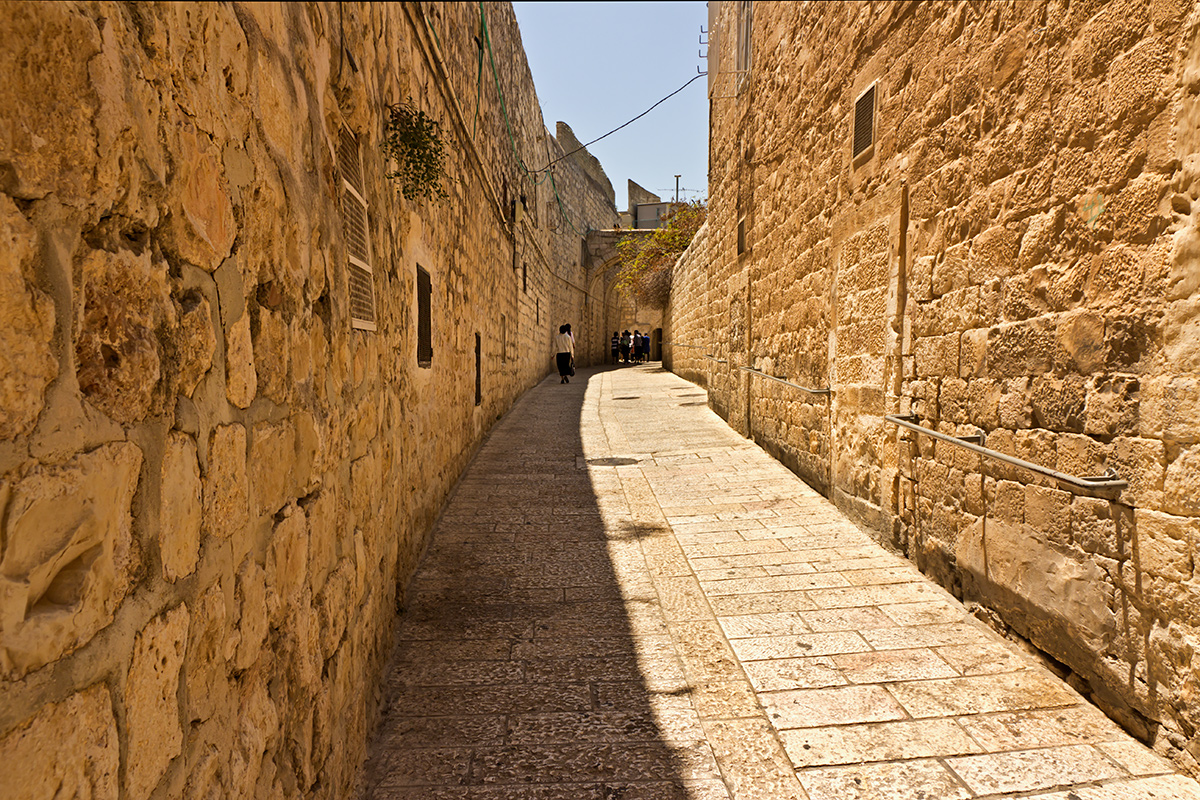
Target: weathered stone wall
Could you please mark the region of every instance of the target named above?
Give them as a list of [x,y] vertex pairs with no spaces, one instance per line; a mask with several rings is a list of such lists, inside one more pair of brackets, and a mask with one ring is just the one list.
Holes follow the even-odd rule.
[[[565,293],[559,277],[578,265],[579,240],[552,226],[544,211],[554,195],[520,167],[542,167],[551,148],[509,4],[494,3],[478,4],[215,4],[9,3],[0,22],[0,516],[0,758],[6,797],[346,797],[362,760],[395,611],[437,511],[488,427],[549,369],[557,320],[584,316],[582,296]],[[379,149],[386,105],[409,99],[444,126],[450,197],[443,203],[405,200],[390,181]],[[342,179],[337,153],[343,129],[360,140],[376,330],[352,328]],[[576,165],[559,166],[560,194],[576,208],[604,206]],[[418,268],[430,274],[432,358],[418,364]],[[504,67],[479,83],[480,40]],[[571,246],[575,262],[556,261]]]
[[[1073,671],[1076,684],[1132,729],[1195,773],[1200,755],[1200,504],[1200,21],[1200,9],[1187,0],[1033,1],[1018,2],[757,3],[753,9],[751,72],[735,74],[739,3],[714,4],[709,228],[678,264],[668,321],[672,369],[709,387],[712,406],[963,598],[981,603]],[[923,436],[917,438],[883,420],[893,414],[916,414],[921,424],[955,436],[984,432],[987,447],[1070,474],[1097,475],[1111,468],[1130,483],[1118,496],[1094,496]],[[855,102],[872,84],[876,89],[875,141],[864,154],[851,157]],[[750,373],[745,366],[832,394],[816,396]]]
[[599,267],[589,252],[587,241],[589,232],[612,229],[619,218],[613,200],[613,190],[598,161],[585,150],[575,152],[581,145],[567,124],[560,121],[556,124],[557,137],[551,140],[545,163],[553,162],[552,172],[544,179],[549,224],[556,232],[553,254],[557,268],[551,280],[561,301],[552,311],[554,328],[569,322],[576,339],[576,362],[582,365],[604,363],[608,340],[604,333],[606,313]]

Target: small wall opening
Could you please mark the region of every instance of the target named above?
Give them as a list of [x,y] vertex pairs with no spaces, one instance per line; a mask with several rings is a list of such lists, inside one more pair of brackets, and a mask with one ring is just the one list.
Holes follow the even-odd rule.
[[433,349],[432,345],[431,292],[431,277],[427,271],[418,265],[416,283],[417,305],[418,318],[417,323],[417,356],[418,366],[427,368],[431,366]]
[[482,374],[481,351],[481,334],[477,332],[475,334],[475,405],[478,406],[482,404]]

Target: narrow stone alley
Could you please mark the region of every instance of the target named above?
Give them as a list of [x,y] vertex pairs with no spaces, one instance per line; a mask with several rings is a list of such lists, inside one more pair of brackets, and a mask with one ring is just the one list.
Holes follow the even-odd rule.
[[1200,798],[1200,786],[1130,737],[1029,654],[972,617],[954,598],[851,524],[830,503],[710,412],[703,389],[650,365],[616,370],[583,370],[569,386],[548,377],[496,425],[445,508],[406,601],[388,677],[383,718],[372,745],[361,794],[368,800],[431,798],[537,798],[543,800],[810,798],[831,799],[1030,797],[1064,800]]

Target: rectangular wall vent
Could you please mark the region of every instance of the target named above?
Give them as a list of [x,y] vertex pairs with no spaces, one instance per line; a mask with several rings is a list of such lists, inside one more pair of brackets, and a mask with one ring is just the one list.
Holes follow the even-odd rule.
[[856,157],[865,151],[874,143],[875,111],[875,104],[876,88],[874,84],[857,99],[855,106],[853,141],[853,157]]

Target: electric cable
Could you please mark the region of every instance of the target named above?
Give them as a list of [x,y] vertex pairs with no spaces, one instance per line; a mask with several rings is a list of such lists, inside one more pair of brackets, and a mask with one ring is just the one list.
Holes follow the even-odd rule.
[[[645,116],[667,100],[681,92],[698,79],[705,76],[697,73],[676,90],[658,100],[646,110],[617,127],[569,152],[550,161],[542,167],[532,170],[525,164],[518,151],[502,88],[499,79],[485,14],[483,0],[479,3],[481,30],[488,54],[491,70],[498,94],[506,129],[517,165],[534,186],[539,185],[549,179],[563,217],[573,232],[580,235],[567,214],[565,205],[558,191],[554,180],[552,167],[557,163],[616,133]],[[482,67],[482,46],[479,61],[479,75],[476,80],[481,79]],[[478,119],[479,105],[479,98],[477,95],[476,123]],[[541,178],[534,178],[537,173],[544,173]]]
[[701,74],[692,77],[679,88],[662,98],[645,111],[610,131],[582,145],[578,148],[561,156],[535,171],[541,171],[547,169],[554,164],[585,149],[591,145],[604,139],[645,116],[668,99],[681,92],[697,79],[705,76]]

